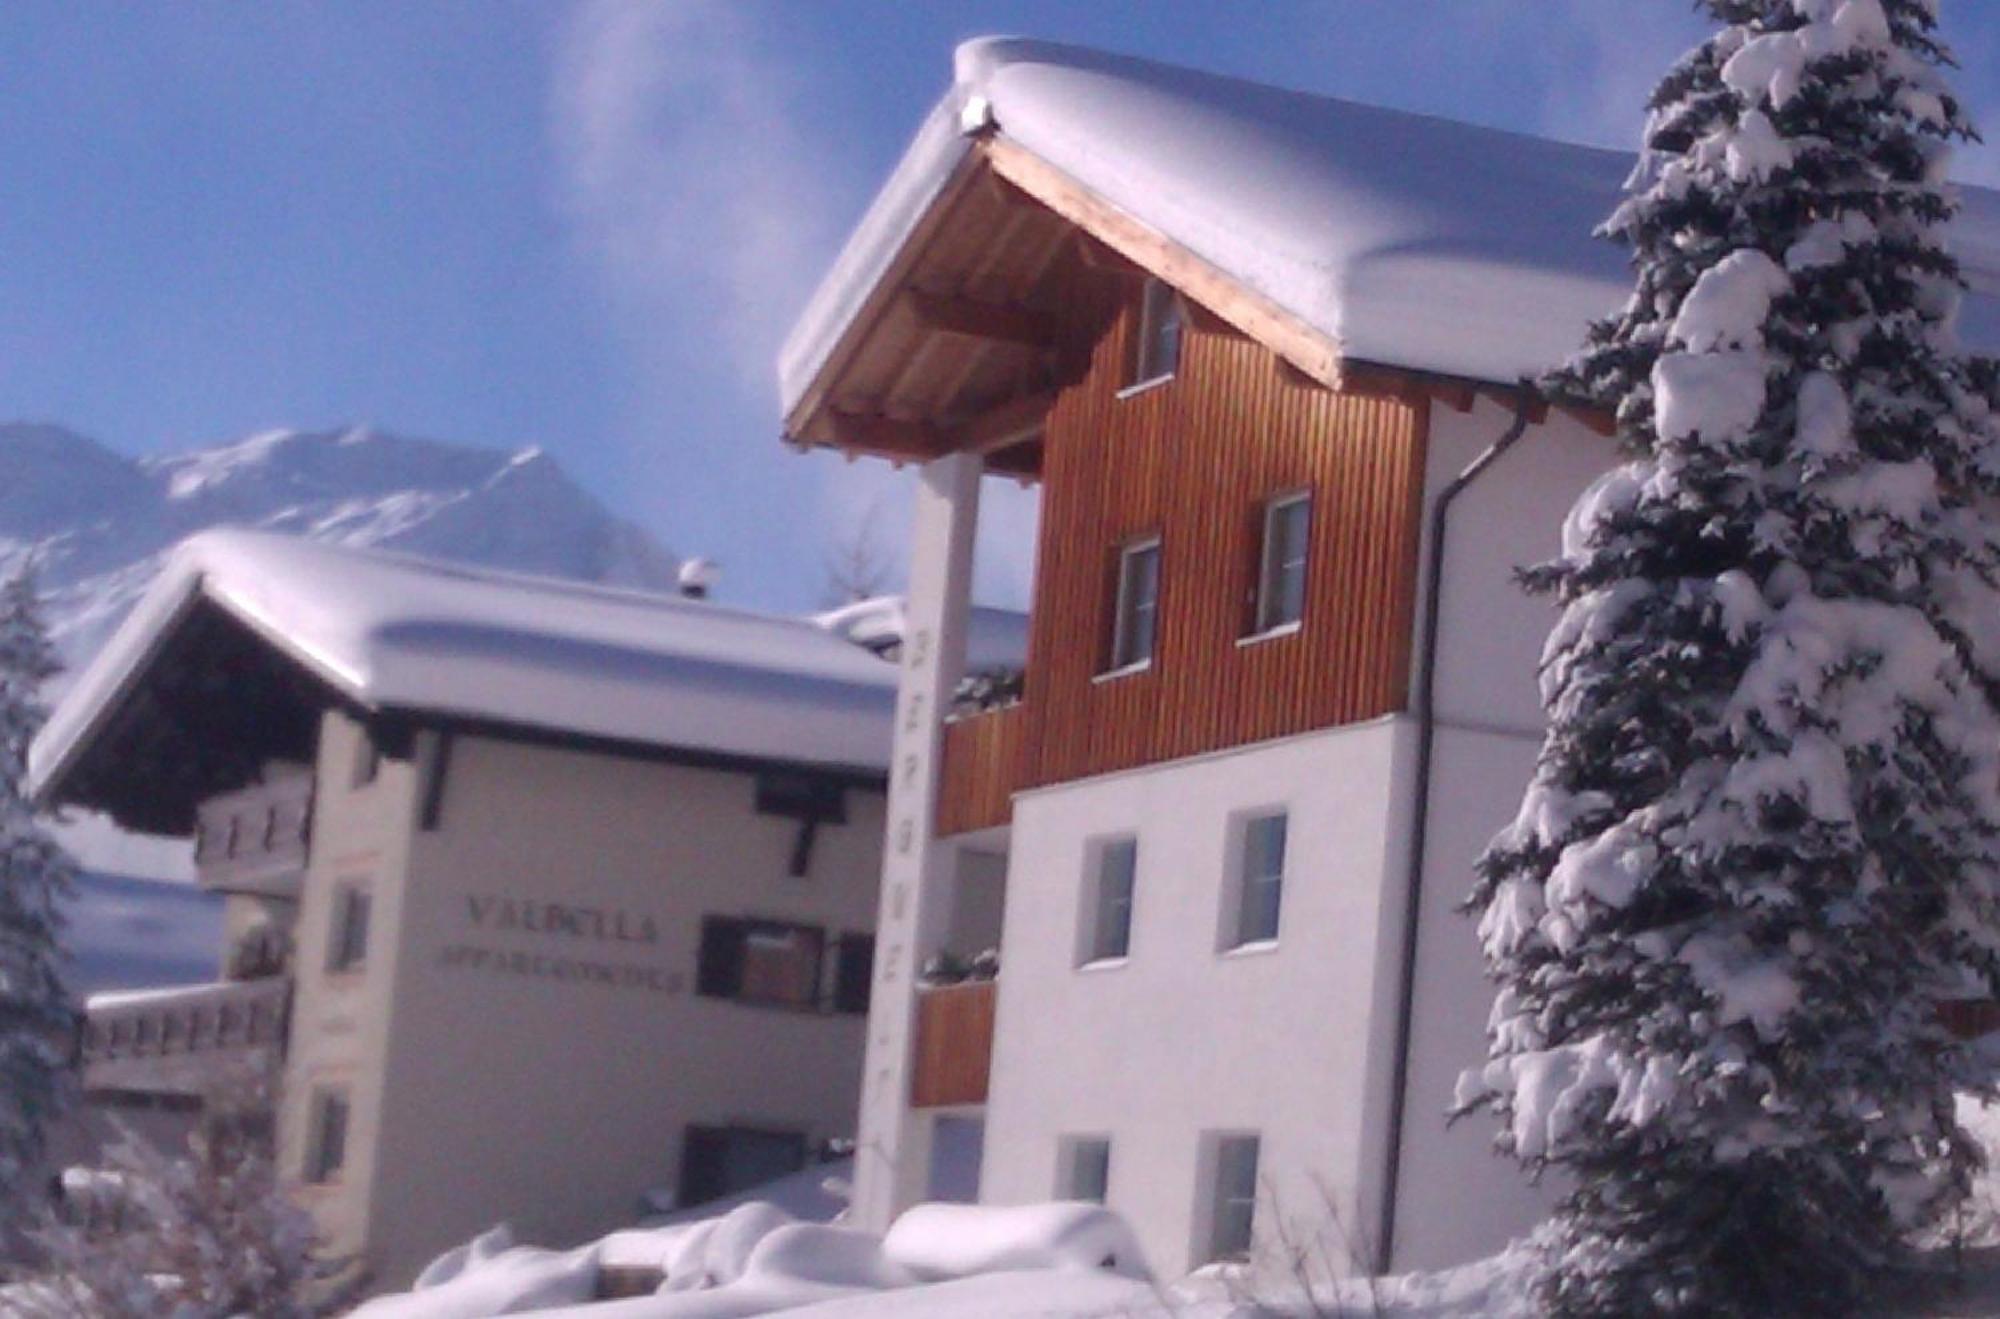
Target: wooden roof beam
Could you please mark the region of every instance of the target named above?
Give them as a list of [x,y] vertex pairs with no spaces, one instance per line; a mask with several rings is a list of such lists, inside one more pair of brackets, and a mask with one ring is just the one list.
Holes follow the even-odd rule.
[[1012,447],[1032,438],[1040,432],[1055,400],[1055,391],[1047,390],[1020,396],[958,423],[946,432],[945,442],[951,449],[989,455]]
[[912,290],[905,292],[904,298],[918,324],[929,331],[1029,348],[1041,348],[1054,344],[1055,328],[1050,318],[1025,308]]

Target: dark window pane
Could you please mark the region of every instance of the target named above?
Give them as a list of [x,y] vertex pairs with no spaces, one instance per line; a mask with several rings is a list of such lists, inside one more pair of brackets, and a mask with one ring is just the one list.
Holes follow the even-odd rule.
[[1248,1255],[1251,1245],[1256,1197],[1259,1141],[1255,1136],[1224,1137],[1217,1145],[1212,1259],[1241,1258]]
[[1244,825],[1238,936],[1239,944],[1272,940],[1278,936],[1287,825],[1287,816],[1281,813],[1250,819]]
[[804,1167],[807,1146],[803,1134],[735,1128],[690,1126],[684,1140],[678,1199],[681,1206],[692,1206],[759,1185]]
[[1097,888],[1096,921],[1091,953],[1093,959],[1123,958],[1129,952],[1130,933],[1136,864],[1136,839],[1122,838],[1105,843],[1101,852],[1096,880]]
[[1107,1195],[1110,1158],[1110,1141],[1104,1138],[1078,1138],[1070,1143],[1067,1182],[1060,1193],[1072,1200],[1104,1203]]

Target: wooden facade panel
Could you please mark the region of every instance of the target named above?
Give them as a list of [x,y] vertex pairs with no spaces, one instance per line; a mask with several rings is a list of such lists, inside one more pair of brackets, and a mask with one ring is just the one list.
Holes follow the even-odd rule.
[[1023,718],[1020,703],[953,720],[945,723],[937,825],[938,835],[948,836],[1007,824],[1011,818],[1011,795],[1020,783]]
[[[1404,707],[1410,657],[1427,403],[1395,397],[1335,393],[1283,367],[1274,354],[1197,310],[1189,318],[1178,374],[1164,383],[1120,398],[1139,289],[1131,277],[1067,258],[1052,278],[1068,373],[1045,427],[1042,522],[1017,785],[1038,786],[1370,718]],[[1264,505],[1271,496],[1310,489],[1313,501],[1303,624],[1292,634],[1245,642],[1252,625]],[[1154,533],[1162,544],[1158,641],[1149,669],[1105,679],[1119,547]]]
[[997,984],[990,980],[921,989],[918,993],[915,1050],[910,1102],[913,1107],[924,1108],[985,1103],[987,1098],[997,999]]

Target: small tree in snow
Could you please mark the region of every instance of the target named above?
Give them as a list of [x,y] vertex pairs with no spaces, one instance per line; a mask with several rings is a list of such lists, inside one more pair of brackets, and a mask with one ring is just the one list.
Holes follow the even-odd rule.
[[1574,1186],[1545,1230],[1540,1299],[1556,1314],[1854,1314],[1915,1229],[1957,1201],[1977,1158],[1952,1113],[1955,1087],[1991,1093],[1992,1079],[1940,1026],[1934,1004],[2000,985],[1996,853],[2000,853],[2000,600],[1991,503],[2000,470],[1987,374],[1959,357],[1951,327],[1959,283],[1941,231],[1954,206],[1942,177],[1948,142],[1969,132],[1939,74],[1935,0],[1706,0],[1721,30],[1672,69],[1655,96],[1641,165],[1607,232],[1635,249],[1636,294],[1553,384],[1565,396],[1613,409],[1635,461],[1596,484],[1569,516],[1559,559],[1528,574],[1564,606],[1542,672],[1547,739],[1520,813],[1480,862],[1480,938],[1499,985],[1488,1065],[1461,1082],[1460,1111],[1487,1106],[1501,1119],[1501,1145],[1536,1169],[1558,1166]]
[[32,573],[25,567],[0,587],[0,1215],[17,1214],[34,1200],[27,1180],[43,1148],[46,1128],[62,1097],[68,1040],[75,1019],[59,975],[60,898],[68,892],[72,870],[69,860],[37,820],[23,790],[28,746],[47,714],[38,693],[59,667],[41,622]]
[[207,1095],[202,1115],[182,1149],[162,1150],[128,1129],[107,1152],[105,1168],[67,1179],[80,1187],[64,1214],[37,1234],[44,1262],[28,1300],[34,1319],[146,1319],[163,1314],[192,1319],[300,1319],[336,1312],[352,1301],[347,1289],[330,1285],[339,1265],[316,1256],[316,1234],[310,1217],[286,1198],[278,1178],[271,1144],[272,1092],[267,1078],[260,1073],[230,1078]]

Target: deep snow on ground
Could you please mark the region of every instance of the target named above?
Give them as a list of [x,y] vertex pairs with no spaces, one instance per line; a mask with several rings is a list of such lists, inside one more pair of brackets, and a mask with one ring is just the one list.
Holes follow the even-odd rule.
[[[1513,1294],[1514,1260],[1503,1258],[1436,1275],[1347,1283],[1315,1297],[1252,1275],[1211,1272],[1168,1286],[1153,1280],[1123,1219],[1100,1206],[1074,1203],[1002,1207],[932,1204],[909,1210],[882,1238],[840,1226],[801,1221],[768,1202],[750,1200],[717,1217],[625,1231],[569,1251],[517,1246],[501,1227],[435,1261],[409,1293],[380,1297],[356,1311],[357,1319],[482,1319],[490,1315],[531,1313],[575,1319],[731,1319],[772,1313],[826,1319],[933,1315],[945,1319],[1089,1319],[1111,1315],[1140,1319],[1243,1319],[1253,1315],[1383,1315],[1445,1319],[1523,1313]],[[599,1268],[658,1267],[665,1279],[653,1295],[593,1302]]]
[[[1459,1319],[1524,1317],[1534,1313],[1523,1295],[1528,1255],[1520,1248],[1454,1269],[1385,1279],[1350,1279],[1308,1295],[1280,1260],[1268,1258],[1171,1282],[1153,1279],[1122,1218],[1096,1205],[1055,1204],[1008,1207],[944,1204],[918,1205],[880,1237],[821,1221],[838,1209],[846,1166],[831,1163],[724,1202],[657,1220],[563,1252],[520,1245],[501,1227],[439,1259],[410,1293],[381,1297],[357,1310],[358,1319],[478,1319],[501,1314],[535,1314],[573,1319],[737,1319],[777,1313],[796,1319],[1120,1319]],[[2000,1166],[1981,1178],[1962,1226],[1963,1249],[1942,1245],[1925,1262],[1926,1274],[1898,1288],[1902,1301],[1891,1313],[1913,1319],[2000,1317]],[[658,1268],[666,1279],[654,1295],[593,1302],[600,1269]],[[2000,1151],[2000,1110],[1966,1102],[1960,1117],[1988,1149]]]

